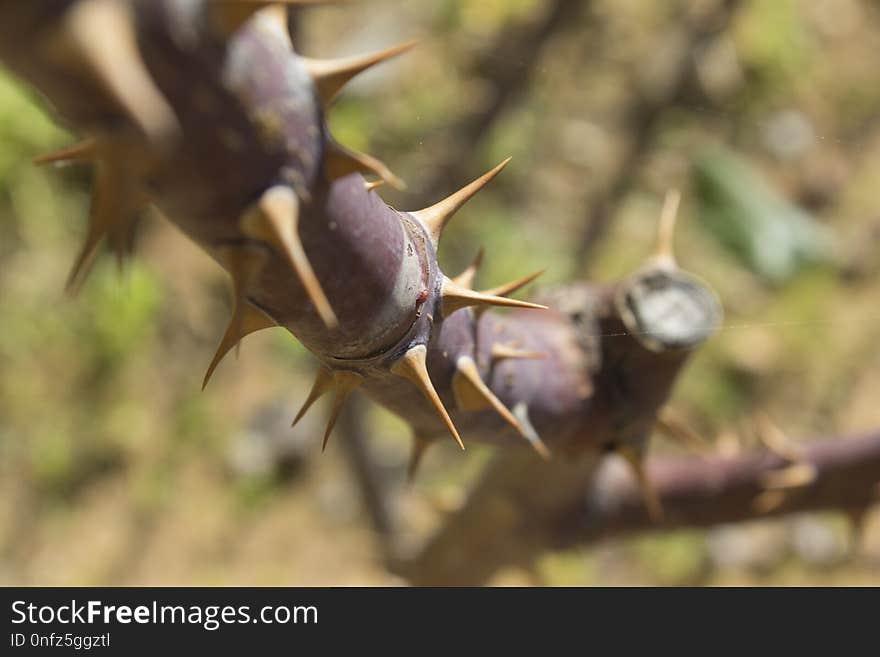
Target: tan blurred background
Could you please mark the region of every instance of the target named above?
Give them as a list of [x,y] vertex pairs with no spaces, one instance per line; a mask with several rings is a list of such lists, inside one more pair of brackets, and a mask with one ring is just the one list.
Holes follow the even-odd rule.
[[[581,277],[610,280],[636,267],[650,251],[664,191],[679,187],[684,195],[677,245],[681,264],[713,284],[725,304],[728,325],[698,354],[680,382],[672,405],[722,451],[753,448],[755,415],[766,414],[794,441],[869,430],[880,425],[880,6],[868,0],[783,0],[655,2],[644,0],[402,0],[314,10],[296,20],[296,47],[310,56],[348,55],[419,37],[415,52],[358,79],[332,110],[331,125],[340,142],[379,155],[410,183],[407,192],[382,192],[395,206],[414,209],[511,154],[515,161],[453,224],[440,255],[443,267],[455,273],[483,243],[488,253],[481,279],[490,284],[547,266],[543,287]],[[319,448],[323,406],[292,432],[289,423],[310,386],[314,359],[281,329],[245,339],[240,358],[227,357],[204,394],[200,379],[226,323],[229,303],[225,276],[163,218],[151,215],[141,224],[135,264],[120,279],[110,256],[103,257],[79,299],[65,298],[62,287],[85,227],[90,173],[87,168],[36,169],[29,159],[73,139],[54,126],[40,100],[0,71],[0,584],[119,585],[366,585],[399,583],[385,572],[361,496],[335,436],[324,456]],[[594,584],[880,584],[880,516],[874,509],[858,542],[845,515],[828,513],[615,541],[568,553],[548,553],[533,573],[504,572],[495,583]],[[363,424],[404,534],[418,540],[456,507],[491,452],[473,447],[465,456],[445,444],[430,453],[416,486],[401,492],[410,439],[404,423],[365,402]]]

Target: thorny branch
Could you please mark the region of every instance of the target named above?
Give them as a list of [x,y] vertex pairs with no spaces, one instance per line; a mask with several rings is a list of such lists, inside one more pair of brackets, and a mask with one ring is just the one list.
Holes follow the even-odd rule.
[[580,501],[545,519],[548,544],[560,549],[635,532],[664,530],[683,527],[702,527],[798,512],[834,509],[858,511],[880,501],[880,430],[862,435],[823,437],[804,446],[796,463],[773,453],[748,454],[735,458],[716,456],[697,458],[654,457],[647,462],[647,472],[664,507],[664,520],[658,523],[648,518],[637,487],[618,469],[607,469],[586,484]]
[[[492,127],[528,90],[545,48],[559,32],[574,25],[589,6],[591,0],[554,0],[538,19],[502,31],[494,42],[484,48],[482,57],[472,64],[471,69],[491,85],[491,94],[488,102],[476,112],[469,112],[442,130],[443,138],[452,141],[453,148],[438,149],[441,159],[432,163],[436,169],[428,181],[420,186],[422,195],[434,197],[458,188],[465,183],[464,169],[459,165],[483,138],[491,132]],[[370,515],[375,520],[386,515],[380,510],[389,507],[388,498],[393,494],[387,483],[378,476],[377,467],[369,465],[372,457],[362,431],[358,431],[341,441],[343,449],[358,452],[347,456],[349,462],[360,464],[353,472],[365,504],[371,509]],[[384,544],[391,540],[387,531],[387,522],[373,523]],[[291,13],[290,22],[293,23],[295,14]]]
[[[502,448],[465,505],[419,555],[394,557],[394,568],[416,583],[485,582],[500,562],[523,563],[545,548],[541,523],[580,503],[603,450],[618,450],[632,465],[655,517],[660,513],[641,464],[660,412],[690,354],[710,337],[721,321],[721,307],[708,285],[678,267],[671,251],[677,195],[670,193],[662,215],[658,251],[639,270],[621,280],[599,285],[579,283],[547,295],[547,307],[508,298],[535,275],[482,291],[473,289],[476,266],[452,278],[441,271],[437,256],[443,230],[456,212],[505,168],[507,161],[435,205],[409,213],[387,206],[363,173],[396,183],[399,179],[375,158],[342,147],[331,137],[324,115],[347,81],[362,71],[408,49],[406,45],[362,57],[325,61],[302,57],[293,50],[287,18],[288,6],[321,4],[322,0],[0,0],[0,60],[47,97],[60,119],[84,135],[84,142],[43,158],[44,162],[90,163],[96,167],[96,187],[88,236],[70,278],[70,288],[80,287],[105,237],[121,259],[127,257],[132,213],[151,202],[226,269],[233,282],[234,312],[204,382],[227,352],[251,332],[278,326],[295,335],[320,361],[315,383],[297,419],[323,394],[334,395],[325,446],[348,397],[357,388],[407,421],[414,435],[413,472],[425,448],[439,439],[488,443]],[[488,312],[494,306],[512,307],[508,315]],[[391,530],[377,505],[377,525]]]
[[487,582],[497,571],[509,565],[531,569],[536,559],[549,549],[568,549],[635,533],[710,526],[798,512],[831,509],[861,511],[880,500],[880,430],[860,436],[820,438],[803,447],[795,460],[770,452],[731,457],[649,457],[646,472],[664,511],[662,519],[650,517],[643,500],[643,492],[629,472],[594,454],[564,463],[537,463],[511,451],[499,454],[489,467],[465,507],[450,517],[424,551],[394,566],[413,583],[423,585],[477,585]]
[[[505,168],[507,161],[439,203],[415,212],[401,212],[386,205],[357,172],[367,172],[393,183],[398,179],[374,158],[345,149],[331,138],[323,114],[348,80],[358,73],[403,51],[405,46],[362,57],[325,61],[303,58],[292,50],[286,17],[277,4],[234,0],[44,0],[26,5],[5,0],[1,56],[12,69],[47,95],[61,118],[87,135],[85,142],[42,159],[46,162],[92,162],[99,168],[89,236],[72,272],[71,287],[81,285],[105,235],[124,258],[132,206],[150,200],[229,271],[233,284],[233,316],[204,381],[238,340],[257,330],[281,325],[301,340],[321,362],[316,383],[298,418],[322,395],[333,392],[334,401],[325,444],[346,398],[356,387],[407,420],[415,432],[418,457],[426,445],[449,433],[462,446],[462,437],[509,446],[529,444],[537,451],[574,433],[592,391],[578,332],[567,314],[507,298],[534,275],[483,291],[472,290],[474,271],[453,279],[440,270],[436,255],[443,230],[456,212]],[[484,311],[493,305],[530,310],[501,317]],[[614,287],[611,295],[626,299],[634,279]],[[287,4],[317,4],[311,0],[288,0]]]

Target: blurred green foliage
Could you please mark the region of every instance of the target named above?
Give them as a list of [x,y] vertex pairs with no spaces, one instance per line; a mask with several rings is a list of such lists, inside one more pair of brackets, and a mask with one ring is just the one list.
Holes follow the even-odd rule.
[[757,274],[771,282],[783,283],[801,271],[807,265],[830,261],[832,257],[832,237],[830,232],[819,225],[814,218],[784,199],[769,187],[747,163],[729,152],[717,151],[703,155],[694,163],[695,191],[699,205],[699,218],[711,233]]

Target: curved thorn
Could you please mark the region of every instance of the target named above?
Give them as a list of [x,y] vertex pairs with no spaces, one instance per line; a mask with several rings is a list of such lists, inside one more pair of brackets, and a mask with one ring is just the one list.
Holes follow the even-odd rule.
[[379,180],[365,183],[365,187],[367,191],[372,191],[385,185],[386,181],[382,179]]
[[424,345],[418,345],[408,350],[392,367],[391,371],[396,374],[411,381],[432,405],[461,449],[465,449],[464,445],[458,432],[436,390],[430,378],[427,368],[426,360],[427,350]]
[[240,340],[254,332],[276,326],[275,322],[261,310],[247,302],[247,296],[256,278],[266,263],[267,253],[261,248],[228,246],[219,249],[219,254],[228,270],[232,280],[233,291],[232,314],[226,330],[203,379],[202,389],[205,389],[216,368],[228,352],[239,344]]
[[514,406],[513,413],[524,429],[523,435],[537,453],[544,459],[548,461],[552,459],[552,454],[531,423],[528,413],[528,407],[526,403],[521,401]]
[[329,438],[336,423],[343,406],[347,398],[355,389],[361,385],[363,381],[363,377],[356,373],[343,370],[333,372],[333,387],[335,391],[333,404],[328,422],[323,439],[322,446],[322,453],[326,450]]
[[401,190],[406,188],[405,182],[394,174],[383,162],[371,156],[345,147],[331,140],[327,145],[324,164],[325,174],[330,181],[355,173],[369,174],[376,175],[396,189]]
[[295,427],[302,418],[316,401],[322,396],[333,389],[333,377],[330,371],[323,367],[319,367],[317,371],[315,380],[309,394],[303,404],[292,423],[290,427]]
[[417,211],[409,213],[420,221],[424,225],[436,247],[439,242],[443,230],[449,221],[460,208],[490,182],[505,168],[512,158],[509,157],[488,172],[445,199],[430,207]]
[[463,308],[474,306],[495,306],[546,310],[547,306],[496,296],[488,295],[465,288],[457,284],[449,278],[444,278],[442,290],[442,313],[445,318],[452,313]]
[[642,493],[646,510],[653,523],[661,523],[664,519],[664,513],[661,501],[646,474],[643,463],[643,456],[639,451],[632,447],[619,447],[617,451],[630,466],[636,479],[638,485]]
[[277,186],[265,191],[256,208],[246,214],[242,222],[242,230],[250,237],[264,241],[281,252],[297,275],[315,309],[327,327],[331,329],[338,327],[338,321],[306,255],[298,234],[299,202],[295,192],[287,186]]
[[393,58],[411,49],[416,45],[416,41],[411,41],[371,54],[340,59],[325,60],[302,58],[303,63],[313,80],[319,97],[325,107],[330,105],[344,86],[353,78],[369,68]]

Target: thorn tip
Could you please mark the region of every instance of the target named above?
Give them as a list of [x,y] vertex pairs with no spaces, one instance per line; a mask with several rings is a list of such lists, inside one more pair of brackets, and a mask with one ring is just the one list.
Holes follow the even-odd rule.
[[427,230],[435,246],[438,244],[443,230],[449,221],[460,208],[490,182],[505,168],[512,158],[508,157],[494,168],[450,196],[436,204],[421,210],[409,213],[421,222]]
[[432,405],[461,449],[466,449],[458,432],[431,380],[427,368],[427,348],[423,345],[418,345],[409,349],[391,368],[392,372],[412,382]]
[[456,284],[453,280],[445,277],[442,289],[442,311],[444,318],[460,309],[473,306],[495,306],[546,310],[547,306],[492,295],[474,291]]
[[510,411],[482,379],[475,361],[469,356],[460,356],[456,363],[456,373],[453,378],[453,391],[459,408],[464,411],[479,410],[486,408],[491,408],[509,425],[531,444],[535,450],[544,458],[549,458],[549,452],[534,430],[527,427],[515,413]]
[[295,427],[308,411],[315,402],[332,388],[333,382],[333,377],[329,370],[322,366],[317,370],[314,383],[307,397],[292,423],[290,427]]
[[301,58],[312,78],[318,95],[325,107],[330,105],[345,85],[353,78],[367,69],[400,55],[414,47],[417,42],[413,40],[381,51],[365,55],[333,60],[325,60]]
[[618,448],[618,452],[630,466],[632,470],[642,494],[646,510],[653,523],[660,524],[664,519],[664,512],[662,504],[656,490],[651,483],[644,468],[643,460],[643,456],[640,451],[632,447],[627,446]]
[[332,381],[332,387],[335,391],[333,403],[329,420],[323,437],[322,448],[322,453],[325,451],[331,434],[334,428],[344,404],[350,394],[358,387],[362,384],[363,380],[362,376],[354,372],[343,370],[338,370],[333,372]]

